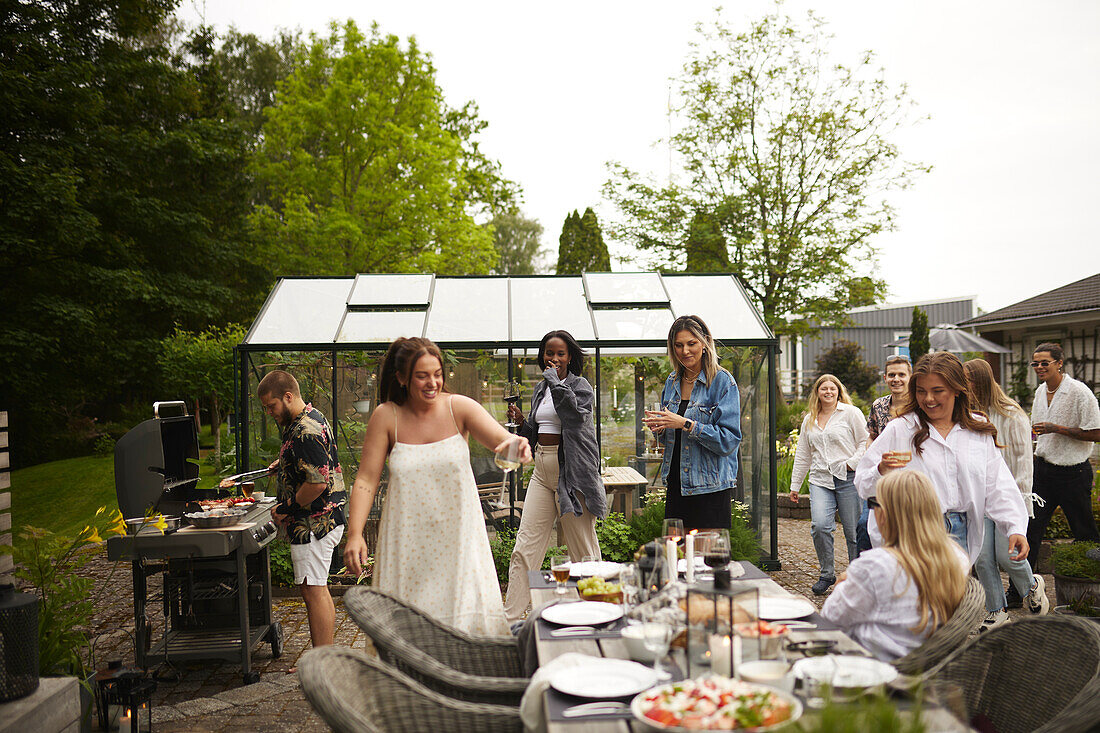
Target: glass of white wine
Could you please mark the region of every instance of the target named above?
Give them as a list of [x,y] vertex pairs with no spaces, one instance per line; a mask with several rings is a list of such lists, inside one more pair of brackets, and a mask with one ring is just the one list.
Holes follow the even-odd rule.
[[502,470],[504,474],[503,480],[507,480],[508,473],[519,468],[521,464],[521,446],[520,441],[523,438],[515,438],[506,442],[496,453],[494,459],[496,466]]

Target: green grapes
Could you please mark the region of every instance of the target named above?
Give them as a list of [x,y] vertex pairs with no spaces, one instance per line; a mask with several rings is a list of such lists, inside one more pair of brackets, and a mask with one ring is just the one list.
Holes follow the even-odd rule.
[[611,583],[601,578],[596,577],[582,578],[578,583],[578,588],[583,596],[616,594],[620,591],[620,585]]

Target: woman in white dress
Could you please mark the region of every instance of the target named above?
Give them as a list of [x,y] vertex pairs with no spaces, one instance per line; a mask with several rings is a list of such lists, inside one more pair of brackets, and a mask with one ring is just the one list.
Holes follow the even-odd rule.
[[[378,538],[374,570],[374,588],[390,593],[442,622],[469,633],[495,636],[509,633],[469,454],[467,433],[487,447],[498,451],[511,441],[517,441],[483,408],[470,398],[445,392],[442,354],[435,344],[424,338],[402,338],[391,344],[382,368],[379,404],[368,423],[359,468],[349,499],[348,538],[343,559],[350,573],[358,575],[369,557],[362,532],[388,458],[389,478]],[[522,462],[532,461],[528,441],[519,441]]]

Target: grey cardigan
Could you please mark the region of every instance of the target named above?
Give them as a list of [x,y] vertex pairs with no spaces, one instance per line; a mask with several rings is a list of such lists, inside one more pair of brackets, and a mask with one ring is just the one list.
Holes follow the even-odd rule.
[[530,441],[533,450],[537,442],[538,428],[533,416],[541,401],[549,393],[561,422],[562,432],[558,450],[559,467],[558,494],[559,509],[561,513],[571,512],[578,516],[582,515],[582,507],[572,491],[581,491],[589,512],[598,518],[606,518],[608,511],[606,493],[600,475],[600,460],[593,422],[594,391],[591,385],[584,377],[570,374],[563,380],[559,380],[556,371],[551,367],[544,372],[544,380],[537,385],[532,398],[531,408],[518,433]]

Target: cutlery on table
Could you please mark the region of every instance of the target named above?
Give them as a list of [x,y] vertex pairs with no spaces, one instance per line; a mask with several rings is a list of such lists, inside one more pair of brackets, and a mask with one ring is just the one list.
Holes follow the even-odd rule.
[[562,636],[585,635],[593,633],[596,631],[594,627],[590,626],[568,626],[554,629],[550,633],[551,636]]
[[600,701],[577,705],[566,709],[562,712],[564,717],[576,717],[592,715],[611,714],[623,712],[629,709],[629,705],[621,702],[609,701]]

